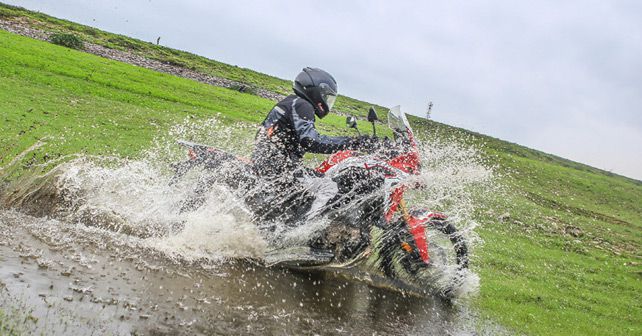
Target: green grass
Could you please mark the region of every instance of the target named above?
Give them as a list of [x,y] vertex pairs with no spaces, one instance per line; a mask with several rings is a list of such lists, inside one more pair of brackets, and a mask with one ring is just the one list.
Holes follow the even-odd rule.
[[[159,133],[189,116],[197,118],[208,118],[220,113],[224,121],[258,123],[264,118],[264,114],[273,106],[273,102],[255,96],[192,81],[109,60],[0,31],[0,51],[3,56],[0,60],[0,131],[4,135],[0,141],[0,165],[4,164],[40,139],[52,138],[43,149],[33,153],[31,163],[41,163],[42,160],[79,152],[98,155],[113,154],[128,156],[138,154]],[[342,128],[344,120],[336,115],[324,119],[323,128],[329,130]]]
[[82,40],[78,37],[76,35],[70,34],[57,33],[50,36],[50,41],[55,44],[63,46],[74,49],[81,50],[84,48],[84,44]]
[[[31,22],[34,27],[51,32],[71,34],[78,36],[84,41],[100,45],[114,49],[131,51],[140,55],[167,63],[182,66],[205,74],[237,81],[253,87],[260,87],[277,93],[286,95],[291,92],[291,80],[285,80],[248,69],[220,62],[186,52],[157,45],[153,43],[142,41],[125,36],[105,32],[98,29],[55,18],[41,13],[32,12],[16,7],[0,4],[0,17],[9,20],[17,18]],[[335,108],[345,113],[364,116],[371,104],[383,111],[383,107],[347,97],[337,101]]]
[[[474,304],[482,314],[517,332],[535,335],[603,334],[630,335],[642,333],[642,271],[640,266],[642,234],[642,182],[620,176],[578,163],[472,132],[411,116],[411,122],[419,134],[431,133],[441,138],[481,147],[486,161],[495,166],[507,191],[499,197],[480,204],[477,219],[483,224],[477,231],[484,241],[483,247],[476,249],[472,266],[481,276],[481,291]],[[253,95],[215,87],[105,59],[48,43],[14,35],[0,30],[0,166],[5,166],[17,155],[40,140],[46,139],[46,144],[25,157],[4,181],[10,181],[33,169],[36,164],[74,153],[136,157],[171,126],[191,116],[196,121],[217,115],[226,123],[258,124],[274,103]],[[78,35],[85,41],[137,52],[148,57],[171,61],[207,73],[283,93],[289,90],[288,81],[133,39],[0,4],[0,19],[23,19],[42,29]],[[323,133],[347,133],[342,116],[330,116],[319,123]],[[370,104],[340,96],[339,107],[363,115]],[[509,212],[511,217],[499,222],[498,215]],[[243,137],[252,138],[252,131]]]

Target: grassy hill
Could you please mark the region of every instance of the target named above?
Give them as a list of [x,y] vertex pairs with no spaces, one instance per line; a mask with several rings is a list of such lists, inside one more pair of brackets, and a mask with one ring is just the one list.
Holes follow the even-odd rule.
[[[614,334],[629,335],[642,333],[642,271],[641,260],[642,226],[642,182],[630,179],[544,153],[451,126],[414,117],[410,119],[417,132],[434,134],[442,139],[480,146],[487,161],[496,165],[508,192],[478,210],[477,218],[482,224],[477,230],[485,244],[474,252],[473,268],[481,275],[481,291],[474,304],[482,314],[515,331],[530,334]],[[223,122],[252,125],[261,121],[274,102],[255,95],[209,85],[111,60],[0,30],[0,167],[7,167],[21,153],[44,139],[44,144],[16,162],[10,169],[0,170],[0,177],[5,185],[29,171],[48,169],[47,162],[76,153],[135,157],[150,146],[155,136],[187,118],[198,120],[212,117],[216,112]],[[86,42],[121,50],[283,94],[289,90],[289,81],[186,53],[20,9],[0,4],[0,21],[21,23],[42,31],[74,33]],[[362,116],[370,104],[342,96],[336,107],[346,112]],[[346,132],[342,116],[330,116],[319,123],[323,132],[337,134]],[[240,136],[252,138],[252,131]]]

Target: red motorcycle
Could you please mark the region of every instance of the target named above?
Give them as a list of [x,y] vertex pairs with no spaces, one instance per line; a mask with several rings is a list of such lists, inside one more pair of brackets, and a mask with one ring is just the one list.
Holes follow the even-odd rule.
[[[447,276],[468,267],[468,253],[465,239],[447,219],[446,214],[408,207],[404,197],[409,190],[421,187],[416,177],[421,169],[418,144],[406,117],[398,106],[388,112],[388,124],[394,138],[375,141],[378,145],[363,151],[344,150],[331,155],[316,168],[316,172],[338,183],[340,196],[323,215],[330,223],[310,238],[305,246],[280,246],[267,254],[265,258],[266,264],[293,267],[356,267],[379,271],[388,278],[402,281],[412,285],[446,281]],[[254,220],[267,236],[276,231],[275,226],[298,226],[297,222],[308,209],[314,197],[304,190],[291,190],[277,194],[281,203],[274,203],[275,192],[266,192],[249,162],[213,147],[180,141],[178,143],[188,148],[190,159],[175,166],[176,170],[175,178],[179,178],[196,166],[205,167],[207,179],[197,187],[194,198],[187,202],[185,208],[190,211],[203,203],[200,197],[214,184],[222,184],[234,191],[255,214]],[[368,112],[368,120],[373,126],[373,137],[377,137],[375,123],[379,120],[373,108]],[[348,116],[347,125],[356,129],[356,119]]]

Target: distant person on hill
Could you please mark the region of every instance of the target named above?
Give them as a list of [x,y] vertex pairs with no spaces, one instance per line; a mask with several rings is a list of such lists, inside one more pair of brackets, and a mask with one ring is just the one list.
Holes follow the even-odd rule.
[[309,219],[322,212],[323,208],[333,196],[337,195],[338,189],[337,184],[330,179],[326,179],[313,171],[302,166],[302,158],[306,152],[326,154],[330,154],[347,149],[357,149],[369,138],[362,137],[335,137],[320,135],[315,128],[315,117],[324,118],[331,110],[338,94],[337,84],[334,78],[324,70],[306,67],[296,77],[293,83],[294,94],[288,96],[275,105],[262,123],[256,138],[255,148],[252,157],[253,164],[257,174],[266,179],[275,181],[275,189],[271,192],[276,192],[279,185],[295,184],[300,183],[316,197],[310,209],[304,219]]

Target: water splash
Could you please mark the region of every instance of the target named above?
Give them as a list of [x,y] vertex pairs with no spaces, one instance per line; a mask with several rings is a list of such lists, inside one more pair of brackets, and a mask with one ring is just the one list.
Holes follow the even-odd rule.
[[112,159],[107,161],[98,159],[85,159],[75,160],[65,164],[59,168],[61,172],[56,182],[57,189],[61,191],[65,207],[62,218],[67,221],[82,223],[118,233],[123,233],[142,238],[145,245],[164,253],[169,258],[182,261],[192,261],[201,259],[220,260],[231,257],[243,258],[260,256],[265,244],[255,227],[251,223],[246,211],[233,194],[221,188],[217,188],[209,193],[205,205],[191,213],[180,213],[181,205],[198,182],[189,180],[173,185],[169,185],[169,175],[156,168],[156,164],[141,160],[133,161]]
[[[153,146],[138,160],[111,158],[82,157],[60,165],[49,174],[56,193],[59,197],[57,208],[49,214],[66,222],[75,223],[87,230],[101,231],[120,245],[134,245],[138,248],[153,250],[176,262],[192,263],[204,260],[209,264],[223,262],[228,259],[249,258],[261,258],[265,252],[276,245],[295,245],[305,243],[329,224],[327,220],[311,222],[291,230],[271,222],[273,230],[266,234],[265,228],[253,221],[253,214],[244,204],[238,192],[216,185],[204,195],[204,204],[193,211],[181,212],[182,205],[203,178],[196,172],[176,184],[168,184],[172,171],[168,168],[170,163],[184,158],[184,152],[175,145],[176,138],[213,145],[240,155],[247,155],[252,147],[252,127],[245,125],[228,126],[216,118],[195,123],[188,119],[156,139]],[[425,187],[409,195],[412,206],[446,213],[470,245],[476,246],[480,242],[473,229],[479,224],[474,220],[474,213],[480,203],[479,196],[495,188],[493,169],[485,165],[479,148],[431,139],[423,144],[421,154],[424,173],[414,178]],[[439,288],[452,287],[453,279],[457,279],[456,295],[477,292],[479,279],[473,272],[459,270],[453,265],[442,270],[436,281]]]
[[[464,139],[452,139],[448,141],[435,137],[429,137],[423,144],[421,149],[422,167],[422,172],[419,178],[423,186],[422,190],[418,191],[413,199],[417,205],[435,211],[439,211],[448,215],[448,219],[457,229],[459,234],[464,237],[469,249],[469,254],[474,254],[475,249],[483,243],[474,230],[481,224],[476,220],[476,212],[488,203],[487,201],[503,189],[499,183],[493,166],[489,165],[485,159],[480,146],[466,145]],[[476,294],[479,289],[479,276],[469,269],[460,270],[452,265],[443,270],[444,275],[438,279],[440,289],[448,287],[454,291],[453,296],[461,298]],[[453,281],[456,285],[452,286]]]
[[425,142],[421,149],[422,167],[422,173],[418,178],[424,187],[416,193],[413,199],[420,206],[447,214],[450,221],[454,223],[460,232],[464,233],[473,246],[481,242],[474,230],[479,224],[476,219],[476,212],[482,207],[487,206],[489,200],[496,194],[502,192],[503,188],[498,179],[494,167],[487,163],[479,146],[462,145],[462,141],[445,141],[434,138]]

